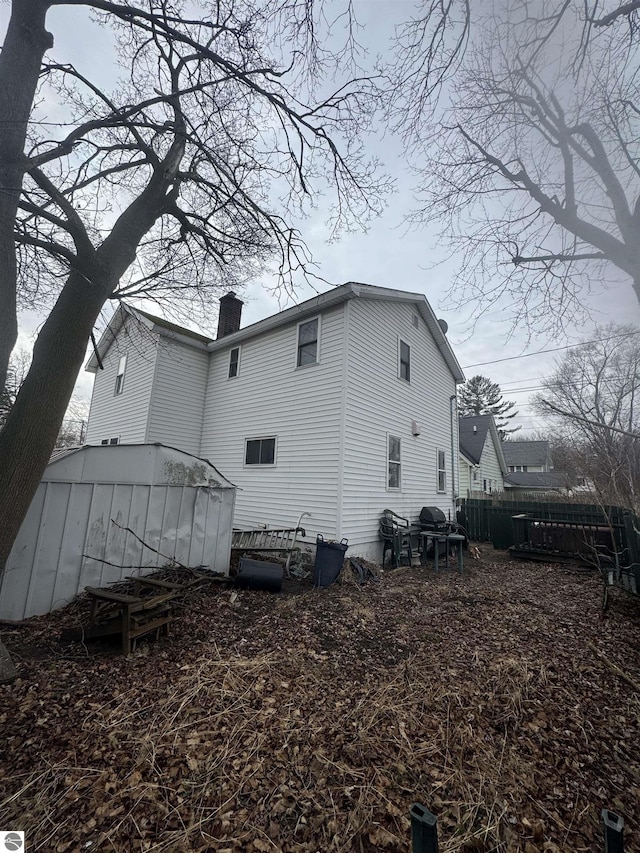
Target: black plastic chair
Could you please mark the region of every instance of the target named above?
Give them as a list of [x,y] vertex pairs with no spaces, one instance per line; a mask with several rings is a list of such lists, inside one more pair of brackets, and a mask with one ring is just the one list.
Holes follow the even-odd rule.
[[409,565],[412,565],[412,553],[411,530],[408,519],[402,517],[391,510],[385,509],[379,523],[379,535],[383,542],[382,566],[384,567],[387,552],[389,550],[393,567],[398,568],[400,564],[402,553],[406,550]]

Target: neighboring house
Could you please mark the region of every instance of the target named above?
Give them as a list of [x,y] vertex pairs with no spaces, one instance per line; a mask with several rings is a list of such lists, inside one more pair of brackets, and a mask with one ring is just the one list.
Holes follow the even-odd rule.
[[509,472],[520,472],[524,473],[539,472],[548,472],[554,469],[549,447],[549,442],[545,440],[536,441],[516,440],[505,440],[502,444],[505,461]]
[[565,472],[550,471],[542,472],[535,472],[528,471],[508,473],[504,480],[505,490],[514,495],[550,492],[569,494],[576,490],[574,480]]
[[503,491],[504,477],[507,471],[500,438],[492,415],[459,417],[460,497],[471,497]]
[[422,505],[436,505],[453,518],[457,493],[457,419],[455,415],[456,385],[465,379],[441,326],[424,295],[353,283],[348,283],[243,329],[239,328],[242,303],[232,292],[221,299],[217,339],[211,340],[121,304],[86,367],[96,375],[87,434],[88,444],[161,442],[212,460],[230,481],[238,486],[235,521],[237,527],[293,526],[303,510],[312,514],[304,523],[309,535],[349,541],[350,552],[379,559],[378,520],[385,507],[416,520]]

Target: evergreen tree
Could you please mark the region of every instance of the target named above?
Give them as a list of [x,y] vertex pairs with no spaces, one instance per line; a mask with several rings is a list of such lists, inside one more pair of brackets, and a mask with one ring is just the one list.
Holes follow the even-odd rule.
[[477,374],[458,389],[458,408],[460,416],[469,416],[490,414],[494,417],[500,438],[504,440],[508,435],[519,430],[520,426],[507,429],[518,412],[513,410],[515,402],[508,402],[503,399],[500,386],[489,379]]

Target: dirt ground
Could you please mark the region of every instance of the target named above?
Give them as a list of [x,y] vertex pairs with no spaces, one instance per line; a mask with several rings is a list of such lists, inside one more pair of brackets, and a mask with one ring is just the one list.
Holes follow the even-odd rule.
[[411,851],[409,807],[418,801],[437,814],[441,853],[603,851],[601,811],[605,806],[625,817],[625,851],[640,851],[640,599],[615,591],[606,618],[602,618],[600,579],[574,567],[510,561],[507,555],[482,545],[481,559],[466,561],[464,575],[415,568],[384,572],[378,581],[360,587],[349,577],[325,591],[292,581],[281,594],[239,591],[213,583],[190,594],[165,639],[142,641],[130,658],[119,656],[110,645],[61,642],[60,633],[87,618],[87,603],[80,599],[64,610],[0,630],[19,670],[19,680],[0,688],[0,829],[25,829],[28,849],[48,851],[247,851],[357,851]]

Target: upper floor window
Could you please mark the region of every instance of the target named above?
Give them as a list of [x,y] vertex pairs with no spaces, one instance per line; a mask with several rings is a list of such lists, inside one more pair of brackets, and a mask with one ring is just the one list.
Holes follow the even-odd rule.
[[127,356],[125,355],[120,357],[118,367],[115,384],[114,395],[118,395],[123,392],[125,375]]
[[410,383],[410,346],[400,339],[399,352],[399,377]]
[[101,440],[101,444],[104,445],[116,445],[120,442],[118,437],[113,437],[113,438]]
[[444,450],[437,450],[437,492],[446,492],[446,455]]
[[510,465],[509,467],[509,471],[512,472],[527,472],[529,466],[525,465]]
[[387,487],[390,489],[401,489],[401,440],[399,437],[388,435],[388,476]]
[[264,438],[246,439],[245,444],[245,465],[275,465],[275,459],[276,437],[268,437]]
[[228,378],[233,378],[237,376],[239,371],[240,349],[239,347],[234,347],[230,352]]
[[315,319],[299,324],[298,329],[297,358],[297,367],[301,366],[318,363],[319,317]]

